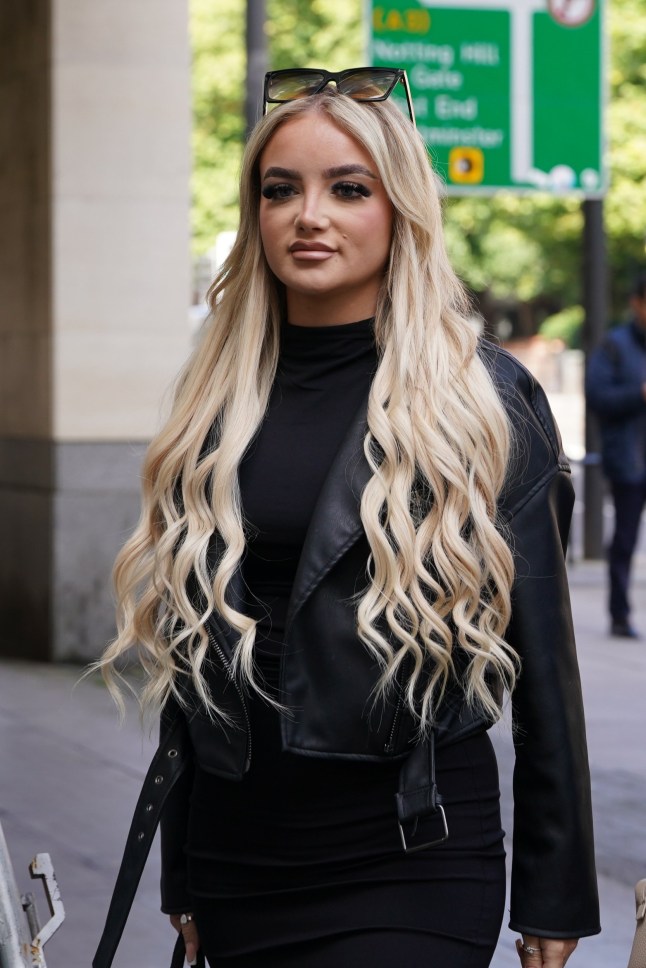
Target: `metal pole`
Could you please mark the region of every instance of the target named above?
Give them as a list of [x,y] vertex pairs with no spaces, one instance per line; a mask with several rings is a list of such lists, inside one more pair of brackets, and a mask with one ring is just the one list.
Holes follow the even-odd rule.
[[247,137],[261,115],[262,109],[262,95],[264,75],[268,69],[267,40],[264,28],[266,17],[265,0],[247,0],[246,21],[246,42],[247,64],[245,107],[246,127],[246,133]]
[[[608,287],[605,237],[603,219],[603,201],[599,199],[586,199],[583,203],[584,226],[583,235],[583,302],[585,313],[583,343],[586,365],[589,354],[600,342],[606,326],[608,302]],[[603,558],[603,482],[600,458],[599,433],[594,415],[586,407],[585,424],[585,440],[586,456],[584,464],[584,531],[583,550],[584,558],[594,559]]]

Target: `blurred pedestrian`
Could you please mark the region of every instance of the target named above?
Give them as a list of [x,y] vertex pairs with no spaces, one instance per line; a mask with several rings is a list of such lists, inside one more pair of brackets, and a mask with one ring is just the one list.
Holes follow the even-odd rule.
[[[405,73],[385,68],[359,68],[338,74],[298,69],[268,74],[264,101],[278,104],[249,137],[241,180],[241,224],[235,245],[210,293],[212,320],[179,383],[173,413],[146,456],[143,519],[118,559],[119,636],[103,660],[107,674],[133,648],[147,673],[143,704],[162,711],[162,746],[143,793],[114,899],[120,910],[151,837],[160,797],[186,760],[162,817],[162,903],[192,961],[199,947],[213,968],[335,968],[352,965],[486,968],[496,947],[505,902],[505,869],[497,768],[487,730],[501,715],[504,688],[512,694],[516,738],[515,819],[511,927],[523,935],[519,953],[525,968],[562,968],[581,937],[599,931],[585,732],[564,560],[573,496],[569,471],[544,393],[516,359],[473,333],[468,301],[445,256],[439,186],[415,127]],[[407,91],[410,120],[387,98],[401,81]]]
[[598,415],[600,424],[603,468],[609,483],[614,505],[614,533],[608,549],[610,631],[613,636],[636,639],[642,637],[632,623],[629,593],[631,565],[639,534],[642,513],[646,499],[646,273],[636,279],[630,300],[631,319],[624,324],[611,329],[589,359],[586,381],[587,406]]

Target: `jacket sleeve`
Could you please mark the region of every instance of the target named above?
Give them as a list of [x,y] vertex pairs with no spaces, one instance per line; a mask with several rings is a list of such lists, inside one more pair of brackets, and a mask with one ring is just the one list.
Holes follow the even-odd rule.
[[646,402],[643,396],[641,384],[634,379],[628,380],[621,378],[621,348],[613,341],[607,338],[590,356],[586,378],[586,398],[590,408],[603,417],[616,418],[627,417],[646,409]]
[[565,564],[565,550],[574,494],[568,472],[555,467],[554,472],[531,494],[509,523],[517,570],[512,595],[512,619],[506,636],[521,658],[522,668],[512,702],[516,760],[514,772],[514,825],[510,925],[513,930],[554,938],[576,938],[600,932],[594,853],[590,784],[582,699]]
[[[194,769],[192,761],[176,783],[166,802],[160,823],[161,843],[161,911],[167,914],[180,914],[191,910],[191,902],[188,887],[185,848],[188,826],[189,800],[193,782]],[[160,724],[160,737],[164,737],[175,717],[183,714],[176,700],[172,696],[167,702],[162,712]]]

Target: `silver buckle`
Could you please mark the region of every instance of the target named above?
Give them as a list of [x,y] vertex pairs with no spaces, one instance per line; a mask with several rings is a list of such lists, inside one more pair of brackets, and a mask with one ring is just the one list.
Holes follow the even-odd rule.
[[423,850],[441,843],[447,840],[449,835],[447,822],[444,809],[441,804],[437,804],[437,809],[441,815],[443,826],[443,836],[431,841],[419,845],[408,847],[406,839],[406,835],[400,821],[398,823],[401,841],[405,853],[411,853]]

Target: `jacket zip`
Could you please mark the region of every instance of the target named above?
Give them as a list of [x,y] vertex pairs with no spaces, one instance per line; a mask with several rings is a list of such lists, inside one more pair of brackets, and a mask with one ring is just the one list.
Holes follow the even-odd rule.
[[[401,717],[404,704],[404,695],[401,687],[401,683],[397,683],[400,686],[399,693],[392,724],[387,741],[384,746],[384,753],[389,754],[393,753],[395,746],[395,739],[399,726],[399,722]],[[408,663],[408,656],[402,662],[401,672],[402,672],[401,678],[403,679],[403,673]]]
[[246,703],[243,692],[232,671],[231,666],[221,647],[217,642],[212,633],[207,628],[207,633],[210,644],[212,645],[221,661],[224,668],[239,697],[245,721],[247,740],[247,751],[245,761],[245,772],[249,769],[251,761],[252,747],[252,739],[250,719]]

